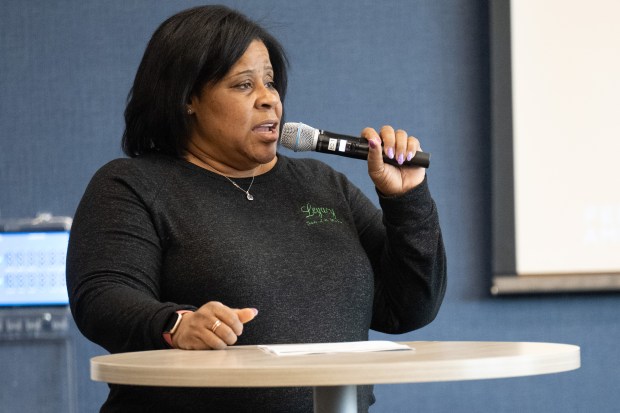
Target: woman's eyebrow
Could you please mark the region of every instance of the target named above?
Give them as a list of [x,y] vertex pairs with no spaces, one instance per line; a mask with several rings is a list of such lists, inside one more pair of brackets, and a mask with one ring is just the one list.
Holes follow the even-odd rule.
[[[246,70],[242,70],[242,71],[231,74],[230,77],[234,77],[246,75],[252,75],[256,73],[256,70],[252,69],[248,69]],[[273,72],[273,68],[271,65],[267,65],[262,69],[266,72]]]

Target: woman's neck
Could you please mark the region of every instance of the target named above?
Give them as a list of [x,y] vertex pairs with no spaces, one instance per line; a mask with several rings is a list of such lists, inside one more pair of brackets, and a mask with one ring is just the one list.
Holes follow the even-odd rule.
[[257,163],[254,166],[247,169],[240,169],[222,162],[220,162],[210,157],[206,154],[196,154],[187,150],[184,158],[189,162],[194,164],[202,168],[218,174],[235,178],[244,178],[251,177],[262,174],[272,169],[277,161],[277,157],[265,164]]

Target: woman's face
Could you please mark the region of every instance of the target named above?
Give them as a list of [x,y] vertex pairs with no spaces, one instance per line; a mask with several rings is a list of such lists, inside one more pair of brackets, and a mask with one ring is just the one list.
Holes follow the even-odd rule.
[[273,82],[274,74],[267,49],[261,41],[255,40],[222,80],[205,85],[200,94],[192,97],[189,107],[195,112],[187,151],[221,171],[231,170],[247,171],[274,160],[279,136],[279,125],[282,114],[282,106],[279,95]]

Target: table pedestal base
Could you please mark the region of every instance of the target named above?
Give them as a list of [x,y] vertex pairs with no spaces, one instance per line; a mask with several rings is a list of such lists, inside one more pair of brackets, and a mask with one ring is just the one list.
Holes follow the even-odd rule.
[[314,413],[357,413],[357,386],[353,385],[347,386],[318,386],[313,388],[314,406]]

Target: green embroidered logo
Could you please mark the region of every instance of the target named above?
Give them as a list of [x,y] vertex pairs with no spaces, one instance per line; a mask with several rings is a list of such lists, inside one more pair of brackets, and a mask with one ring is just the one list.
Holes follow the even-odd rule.
[[321,207],[317,207],[313,206],[308,202],[307,204],[301,207],[301,211],[304,215],[306,222],[307,226],[319,224],[333,223],[337,223],[341,224],[343,222],[337,218],[334,208]]

